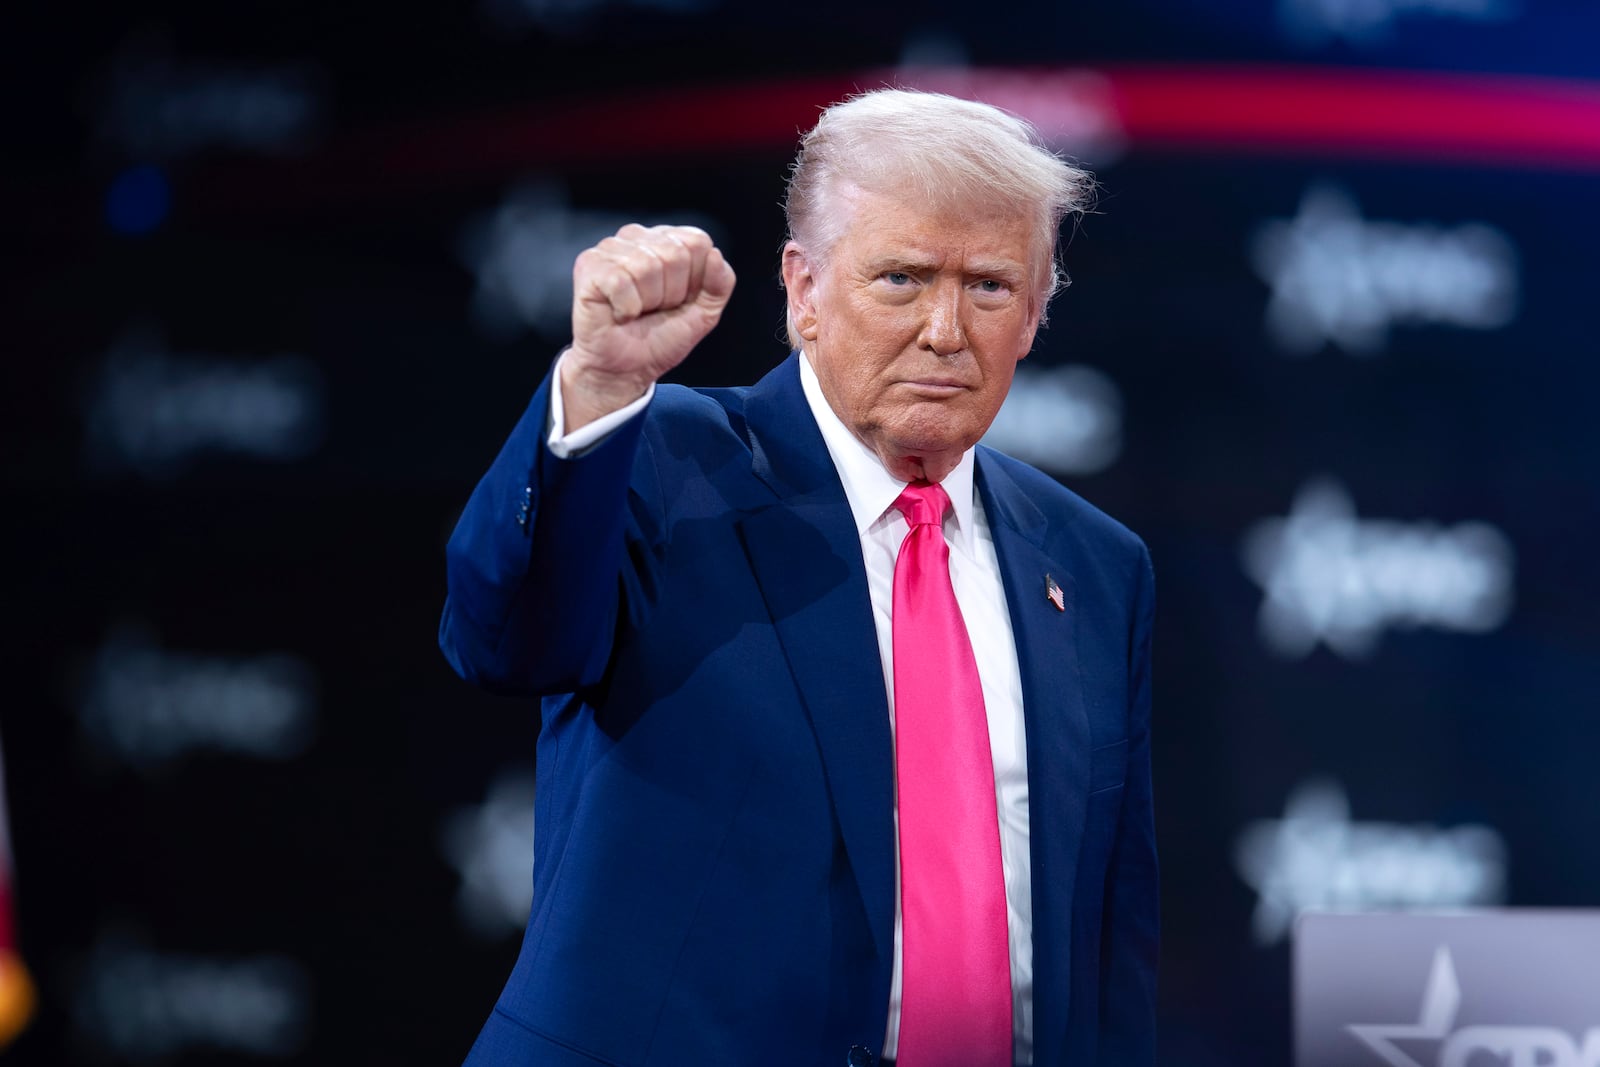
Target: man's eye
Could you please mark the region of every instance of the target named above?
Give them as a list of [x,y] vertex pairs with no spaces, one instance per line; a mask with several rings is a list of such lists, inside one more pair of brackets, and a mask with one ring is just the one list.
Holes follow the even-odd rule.
[[990,293],[998,293],[1003,291],[1005,287],[1000,281],[993,279],[984,279],[979,283],[979,287],[982,291]]
[[891,285],[898,286],[908,285],[911,280],[911,276],[907,272],[892,271],[887,273],[883,276]]

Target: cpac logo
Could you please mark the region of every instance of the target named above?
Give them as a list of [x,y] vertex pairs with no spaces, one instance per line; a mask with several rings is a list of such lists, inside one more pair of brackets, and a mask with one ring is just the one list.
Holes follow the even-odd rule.
[[325,73],[309,64],[261,66],[180,59],[169,33],[136,34],[119,48],[103,81],[105,89],[97,124],[96,138],[114,145],[136,158],[151,160],[189,156],[213,148],[278,156],[304,149],[314,141],[328,111]]
[[1483,23],[1509,20],[1515,16],[1519,5],[1512,0],[1279,0],[1281,24],[1292,37],[1305,44],[1314,45],[1341,38],[1357,44],[1376,44],[1391,36],[1392,26],[1404,16],[1421,15]]
[[298,757],[310,744],[316,729],[318,686],[315,672],[302,657],[282,652],[248,656],[203,655],[161,648],[154,634],[138,624],[119,625],[95,655],[86,672],[77,712],[89,747],[145,772],[160,771],[184,755],[208,750],[277,761]]
[[203,1061],[216,1053],[278,1058],[291,1058],[303,1050],[311,1033],[314,990],[309,971],[302,962],[276,953],[242,956],[196,955],[153,948],[136,932],[118,931],[104,934],[92,950],[81,973],[71,1007],[76,1032],[119,1062],[164,1062],[192,1051]]
[[1071,365],[1040,370],[1018,367],[1013,387],[983,440],[985,444],[1053,473],[1069,475],[1094,473],[1111,465],[1121,451],[1122,401],[1118,389],[1108,377],[1089,366]]
[[1434,1063],[1439,1067],[1474,1067],[1489,1062],[1506,1067],[1600,1067],[1600,1026],[1589,1028],[1580,1040],[1560,1029],[1546,1026],[1474,1025],[1453,1029],[1462,994],[1449,948],[1441,945],[1435,952],[1417,1024],[1351,1024],[1346,1028],[1389,1067],[1430,1067],[1397,1047],[1395,1041],[1440,1042]]
[[1449,526],[1428,522],[1358,519],[1349,491],[1329,478],[1311,480],[1297,493],[1288,516],[1261,520],[1246,534],[1242,554],[1243,567],[1264,593],[1257,624],[1263,641],[1272,650],[1288,658],[1304,657],[1321,644],[1347,660],[1370,655],[1384,630],[1423,627],[1479,634],[1499,627],[1511,612],[1515,553],[1506,534],[1484,522],[1467,522]]
[[86,402],[85,456],[91,468],[100,471],[130,470],[150,479],[167,480],[186,472],[201,456],[216,455],[286,463],[303,459],[315,453],[324,440],[327,405],[321,371],[309,358],[292,353],[252,359],[227,353],[172,353],[158,327],[137,323],[110,347]]
[[[565,188],[550,182],[529,182],[512,191],[499,207],[466,223],[459,236],[458,255],[477,278],[471,311],[475,327],[492,340],[510,342],[530,328],[546,336],[561,334],[569,328],[572,294],[571,278],[573,261],[578,254],[632,220],[623,214],[581,210],[570,206]],[[673,221],[701,226],[714,234],[714,224],[702,216],[682,211],[669,214]]]
[[1354,356],[1375,356],[1385,348],[1394,326],[1447,326],[1485,331],[1504,327],[1515,317],[1519,301],[1518,254],[1505,233],[1480,222],[1448,227],[1364,219],[1354,197],[1334,185],[1316,185],[1306,191],[1295,218],[1268,220],[1256,233],[1250,250],[1255,269],[1272,290],[1266,314],[1266,329],[1286,355],[1307,356],[1331,344]]
[[1257,944],[1270,945],[1288,936],[1296,917],[1305,911],[1359,912],[1383,909],[1446,908],[1500,903],[1504,895],[1507,850],[1503,837],[1491,827],[1473,824],[1449,827],[1352,820],[1349,801],[1343,787],[1332,779],[1315,779],[1299,785],[1289,796],[1282,819],[1263,819],[1248,824],[1238,836],[1234,856],[1238,875],[1260,895],[1251,923]]

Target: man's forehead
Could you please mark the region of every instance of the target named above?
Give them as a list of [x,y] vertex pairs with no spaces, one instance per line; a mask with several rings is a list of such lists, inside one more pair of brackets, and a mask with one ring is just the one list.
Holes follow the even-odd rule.
[[852,181],[840,179],[836,192],[851,221],[881,217],[885,214],[903,214],[932,222],[980,221],[989,226],[1030,225],[1038,218],[1035,206],[1010,200],[996,192],[991,196],[981,192],[931,191],[911,180],[868,187]]

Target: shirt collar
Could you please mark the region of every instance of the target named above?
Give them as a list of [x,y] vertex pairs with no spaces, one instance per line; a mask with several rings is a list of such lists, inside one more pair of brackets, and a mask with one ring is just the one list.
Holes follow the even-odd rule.
[[[908,483],[893,476],[878,457],[846,427],[824,397],[819,381],[807,355],[801,353],[800,376],[804,394],[839,476],[858,531],[863,536],[889,510]],[[974,489],[974,452],[967,448],[956,467],[940,482],[952,502],[952,514],[955,526],[950,536],[961,548],[970,552],[973,527]]]

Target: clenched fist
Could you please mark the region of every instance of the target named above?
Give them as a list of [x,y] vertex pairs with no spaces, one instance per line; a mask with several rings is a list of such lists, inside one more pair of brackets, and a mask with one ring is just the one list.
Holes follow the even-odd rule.
[[736,283],[734,273],[705,231],[689,226],[645,227],[631,223],[578,256],[574,265],[573,342],[561,366],[565,432],[571,432],[641,397],[650,385],[683,360],[717,323]]

